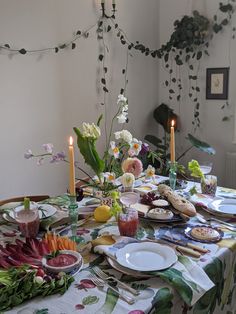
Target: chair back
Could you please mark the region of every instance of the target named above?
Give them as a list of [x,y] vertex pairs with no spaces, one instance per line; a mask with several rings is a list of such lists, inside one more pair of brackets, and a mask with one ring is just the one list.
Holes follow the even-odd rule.
[[23,201],[25,197],[30,198],[31,201],[38,202],[46,199],[50,197],[47,195],[30,195],[28,196],[23,196],[11,198],[3,200],[0,201],[0,206],[8,203],[15,202],[19,202]]

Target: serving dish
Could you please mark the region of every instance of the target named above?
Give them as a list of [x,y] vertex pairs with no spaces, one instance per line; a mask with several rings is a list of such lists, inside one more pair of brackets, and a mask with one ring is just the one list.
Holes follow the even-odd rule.
[[[212,227],[208,225],[196,225],[194,226],[188,226],[184,231],[186,236],[192,240],[197,241],[203,243],[215,243],[220,241],[224,235],[224,232],[221,230],[215,227]],[[193,236],[192,231],[195,228],[204,228],[211,229],[213,231],[217,231],[218,235],[217,237],[210,239],[196,238],[198,237]]]
[[[44,257],[42,260],[42,264],[44,268],[48,271],[52,273],[57,273],[61,272],[70,273],[74,271],[76,268],[76,272],[83,267],[83,259],[80,253],[70,250],[60,250],[57,256],[53,257]],[[51,262],[53,261],[54,263]],[[64,266],[62,265],[65,264]]]

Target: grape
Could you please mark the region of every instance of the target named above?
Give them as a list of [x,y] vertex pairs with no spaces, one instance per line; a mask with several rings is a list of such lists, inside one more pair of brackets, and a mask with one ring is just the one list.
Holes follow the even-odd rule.
[[151,203],[155,200],[161,199],[165,199],[165,197],[161,197],[156,195],[156,194],[152,192],[148,192],[150,193],[145,194],[142,196],[141,197],[141,203],[146,205],[150,205],[149,206],[153,204]]
[[79,187],[80,188],[76,188],[76,199],[78,202],[82,200],[84,198],[83,189]]

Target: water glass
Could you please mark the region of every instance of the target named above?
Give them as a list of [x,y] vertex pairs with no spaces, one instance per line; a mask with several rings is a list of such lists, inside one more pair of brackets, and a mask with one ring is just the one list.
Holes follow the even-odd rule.
[[213,175],[207,175],[204,177],[204,181],[202,178],[201,182],[201,186],[202,194],[210,195],[211,196],[215,196],[217,188],[217,177]]
[[137,210],[129,208],[125,213],[119,213],[118,218],[118,225],[119,231],[121,236],[133,237],[136,235],[138,228],[139,221],[138,214]]

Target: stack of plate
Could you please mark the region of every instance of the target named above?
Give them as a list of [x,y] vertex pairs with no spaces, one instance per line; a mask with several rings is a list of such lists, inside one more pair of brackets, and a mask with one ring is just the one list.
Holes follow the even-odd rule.
[[206,210],[212,214],[219,216],[231,218],[235,218],[236,216],[236,199],[216,199],[214,200],[208,204],[208,208]]
[[158,243],[146,242],[141,242],[139,243],[131,243],[120,249],[116,253],[116,258],[108,258],[108,261],[113,268],[123,273],[140,277],[147,277],[152,276],[150,272],[163,270],[168,268],[172,266],[177,260],[177,256],[174,250],[168,246],[162,245]]

